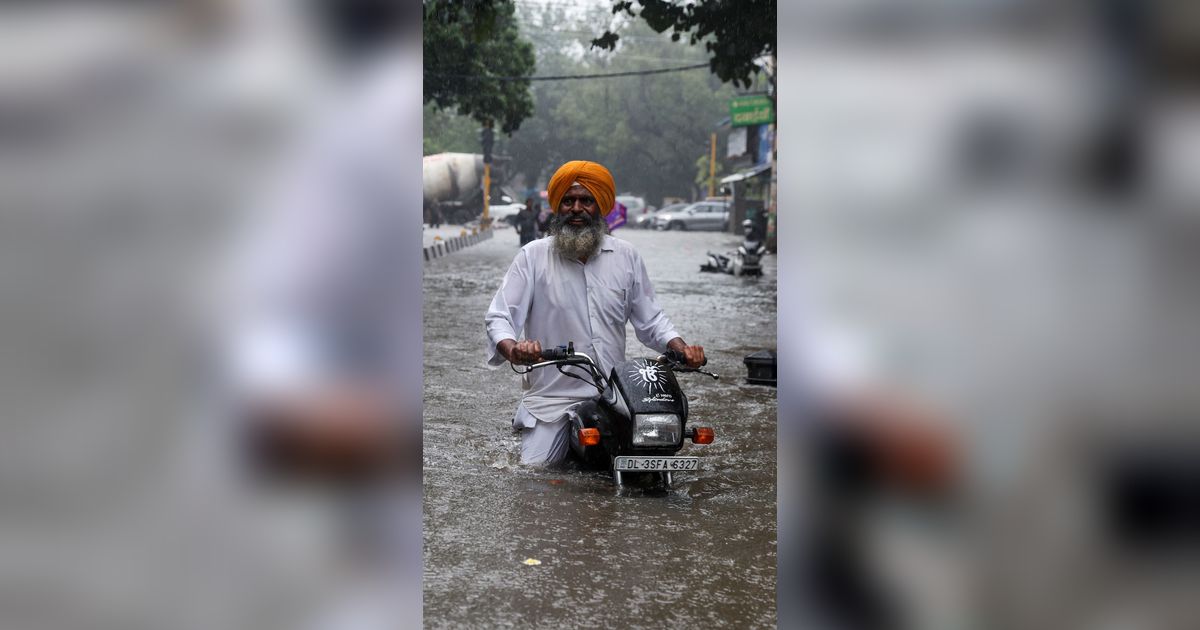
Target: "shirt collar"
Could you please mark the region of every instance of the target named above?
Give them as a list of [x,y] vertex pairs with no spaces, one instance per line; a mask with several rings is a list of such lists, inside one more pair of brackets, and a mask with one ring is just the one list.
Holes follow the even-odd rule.
[[[599,253],[612,253],[614,250],[614,243],[615,239],[608,234],[602,236],[601,244]],[[581,265],[588,264],[577,260],[573,261]],[[595,257],[589,257],[589,263],[597,258]]]

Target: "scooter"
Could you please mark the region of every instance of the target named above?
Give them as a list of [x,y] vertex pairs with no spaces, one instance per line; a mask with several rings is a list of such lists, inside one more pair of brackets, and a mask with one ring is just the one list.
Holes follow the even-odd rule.
[[762,265],[761,261],[766,252],[766,248],[761,232],[752,220],[747,219],[742,222],[744,237],[744,241],[736,251],[723,254],[709,251],[707,261],[699,267],[702,272],[716,272],[729,273],[736,276],[747,275],[762,275]]
[[765,241],[762,228],[751,220],[747,219],[743,223],[744,240],[733,257],[730,271],[734,276],[747,275],[762,275],[762,259],[766,252]]
[[609,470],[618,486],[623,486],[624,475],[631,473],[650,473],[661,478],[666,487],[671,487],[674,473],[699,470],[700,457],[675,455],[689,438],[694,444],[711,444],[716,437],[712,427],[688,426],[689,404],[676,378],[677,373],[698,372],[719,380],[719,375],[697,368],[689,368],[680,354],[670,350],[655,359],[632,359],[616,365],[606,377],[590,356],[575,351],[572,342],[567,345],[541,351],[542,361],[517,372],[521,373],[553,366],[565,375],[585,380],[597,388],[597,397],[574,404],[566,410],[571,425],[569,440],[572,451],[589,468]]
[[729,273],[731,269],[731,262],[729,254],[723,254],[707,251],[707,261],[700,266],[700,272],[706,272]]

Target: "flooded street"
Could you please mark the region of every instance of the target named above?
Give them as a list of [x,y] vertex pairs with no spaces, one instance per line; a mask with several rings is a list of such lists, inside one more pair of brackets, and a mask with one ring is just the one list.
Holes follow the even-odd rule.
[[[709,232],[654,232],[620,229],[614,235],[635,245],[644,257],[661,305],[689,343],[702,345],[720,382],[698,374],[679,375],[690,402],[692,421],[715,428],[717,442],[708,446],[685,445],[679,455],[700,455],[701,471],[677,474],[672,490],[632,487],[618,491],[608,473],[530,469],[517,464],[519,439],[510,426],[520,393],[519,378],[506,366],[488,370],[483,315],[518,247],[515,231],[503,228],[490,240],[426,264],[424,279],[424,618],[430,627],[774,627],[776,566],[776,389],[745,384],[744,356],[776,345],[776,257],[768,256],[762,279],[698,272],[707,250],[727,251],[740,244],[740,236]],[[653,355],[629,333],[628,357]]]

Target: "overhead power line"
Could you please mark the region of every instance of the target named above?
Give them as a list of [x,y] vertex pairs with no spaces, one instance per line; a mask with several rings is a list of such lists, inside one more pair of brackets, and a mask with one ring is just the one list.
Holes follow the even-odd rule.
[[567,75],[532,77],[516,76],[496,76],[438,73],[425,73],[429,76],[444,78],[455,78],[473,80],[517,81],[521,80],[536,81],[546,81],[621,77],[626,76],[635,76],[659,74],[683,71],[709,67],[708,62],[678,67],[657,69],[581,75]]

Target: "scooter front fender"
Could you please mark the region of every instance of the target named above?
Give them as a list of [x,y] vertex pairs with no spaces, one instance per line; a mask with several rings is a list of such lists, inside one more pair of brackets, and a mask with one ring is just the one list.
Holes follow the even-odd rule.
[[[606,413],[596,401],[590,400],[573,405],[566,411],[570,425],[569,432],[569,443],[571,448],[580,459],[591,468],[606,468],[610,460],[610,453],[617,450],[617,436]],[[584,446],[580,440],[580,431],[584,428],[595,428],[601,432],[601,444],[592,446]]]

